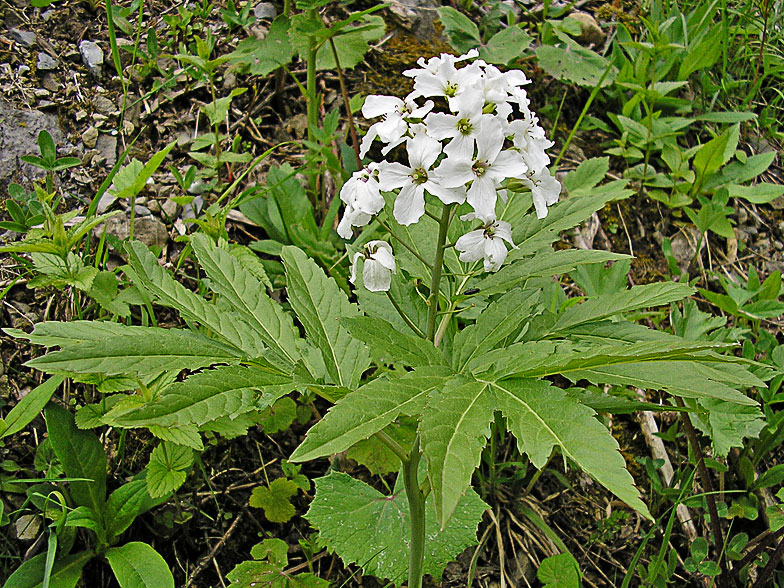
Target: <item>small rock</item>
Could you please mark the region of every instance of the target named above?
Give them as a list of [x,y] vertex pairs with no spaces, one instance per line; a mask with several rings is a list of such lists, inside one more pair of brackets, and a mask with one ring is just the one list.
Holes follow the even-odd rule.
[[37,55],[37,69],[40,71],[48,71],[56,69],[59,65],[59,61],[51,56],[45,52],[39,52]]
[[60,83],[55,75],[56,74],[48,73],[43,76],[42,83],[43,87],[51,92],[56,93],[60,91],[61,87]]
[[101,134],[98,138],[96,148],[100,154],[105,159],[108,166],[113,166],[117,160],[117,137],[106,134]]
[[254,6],[253,10],[254,16],[258,19],[264,19],[273,20],[277,15],[277,11],[274,5],[268,2],[262,2]]
[[598,23],[592,15],[582,12],[576,12],[569,15],[570,18],[577,20],[581,28],[581,33],[577,40],[583,45],[587,46],[591,45],[598,46],[604,43],[605,35]]
[[147,203],[147,207],[152,214],[159,214],[161,210],[161,208],[160,203],[156,200],[151,200]]
[[47,109],[52,108],[56,106],[56,104],[54,101],[43,99],[42,99],[38,101],[37,105],[38,109]]
[[29,72],[30,71],[30,67],[26,65],[20,65],[17,70],[18,75],[21,76]]
[[148,207],[141,205],[135,205],[134,210],[137,217],[151,216],[151,211]]
[[79,122],[83,120],[87,117],[87,112],[83,110],[78,110],[74,113],[74,117],[77,122]]
[[93,76],[97,78],[101,76],[104,59],[104,54],[101,48],[94,42],[88,40],[84,40],[79,43],[79,50],[81,54],[83,63],[84,63]]
[[50,96],[50,91],[44,88],[36,88],[33,92],[34,96],[38,98],[44,98]]
[[390,11],[401,26],[412,33],[416,37],[421,40],[431,40],[438,35],[435,27],[435,23],[437,16],[436,8],[440,7],[441,3],[435,0],[399,0],[391,4]]
[[697,243],[700,243],[700,249],[704,248],[704,240],[700,240],[700,234],[696,227],[688,226],[671,238],[671,243],[673,255],[677,261],[681,271],[687,271],[697,252]]
[[519,21],[522,11],[520,7],[515,0],[503,0],[500,4],[513,14],[515,22]]
[[223,80],[222,86],[225,91],[230,91],[237,87],[237,82],[236,77],[233,73],[229,72],[224,75]]
[[[134,238],[142,242],[149,247],[153,248],[158,247],[163,247],[168,240],[168,232],[164,224],[151,216],[144,216],[135,218],[134,229]],[[105,226],[106,233],[114,236],[121,240],[126,240],[129,236],[130,219],[122,215],[115,215],[107,220],[104,225],[100,225],[94,229],[95,236],[100,236],[103,231]]]
[[777,210],[779,210],[784,209],[784,195],[779,197],[778,197],[772,201],[770,203],[773,208]]
[[163,214],[169,219],[174,218],[177,213],[178,205],[175,201],[171,199],[167,199],[160,207]]
[[93,106],[97,111],[107,115],[116,112],[117,108],[113,101],[105,96],[99,95],[93,99]]
[[33,32],[22,30],[23,29],[12,28],[9,32],[9,37],[14,41],[26,47],[29,47],[35,44],[37,38],[35,33]]
[[85,146],[91,149],[96,147],[97,142],[99,135],[98,130],[94,126],[90,126],[82,135],[82,140]]
[[123,134],[125,135],[129,135],[133,133],[135,129],[135,126],[133,122],[129,120],[125,119],[123,121]]

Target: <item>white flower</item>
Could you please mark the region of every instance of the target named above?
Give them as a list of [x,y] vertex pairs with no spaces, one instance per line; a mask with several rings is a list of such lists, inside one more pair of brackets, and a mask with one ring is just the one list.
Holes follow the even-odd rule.
[[361,141],[360,152],[360,157],[364,157],[376,137],[380,138],[383,142],[389,144],[381,151],[384,155],[398,144],[402,143],[408,130],[407,118],[422,119],[433,107],[433,101],[428,101],[421,107],[416,104],[412,98],[408,97],[404,100],[393,96],[371,95],[366,98],[362,108],[363,117],[370,118],[383,117],[383,120],[373,124]]
[[349,239],[353,236],[352,229],[354,226],[358,227],[367,225],[370,221],[371,215],[353,208],[350,204],[347,204],[342,218],[337,228],[338,235],[345,239]]
[[484,257],[484,271],[496,271],[501,267],[507,256],[507,248],[503,241],[507,241],[511,246],[516,248],[513,243],[510,223],[496,220],[486,224],[479,229],[470,232],[460,237],[455,244],[455,248],[460,251],[459,260],[465,262],[474,262]]
[[425,212],[424,190],[438,197],[445,203],[464,201],[465,196],[458,191],[448,190],[439,184],[440,178],[430,170],[441,152],[441,144],[425,133],[424,125],[412,125],[415,135],[407,141],[407,149],[410,167],[397,163],[386,163],[380,168],[379,183],[381,190],[388,191],[396,188],[400,188],[394,207],[394,218],[402,225],[409,225],[418,221]]
[[470,52],[458,58],[447,54],[442,54],[440,58],[432,58],[426,63],[420,60],[420,64],[424,68],[403,71],[404,75],[414,78],[414,89],[409,98],[426,97],[445,97],[450,101],[463,92],[470,86],[481,81],[482,73],[480,63],[470,64],[460,69],[454,67],[457,62],[472,58],[475,54]]
[[531,188],[533,201],[537,214],[537,218],[542,219],[548,215],[547,206],[556,203],[561,190],[561,186],[557,179],[550,175],[549,170],[544,168],[523,179]]
[[477,140],[477,153],[473,160],[450,156],[443,161],[436,171],[444,187],[453,188],[472,182],[467,192],[467,201],[473,207],[477,217],[484,222],[495,220],[495,209],[497,198],[496,189],[505,178],[524,178],[527,168],[519,152],[510,150],[502,151],[504,139],[501,122],[493,117],[482,123]]
[[465,159],[469,159],[473,156],[475,140],[479,133],[480,121],[491,115],[483,115],[482,111],[484,103],[480,87],[476,85],[455,98],[454,103],[456,114],[436,113],[429,113],[425,120],[428,134],[438,140],[452,139],[443,150],[447,155]]
[[355,209],[370,215],[375,215],[383,208],[385,201],[381,195],[378,181],[379,171],[378,173],[379,164],[375,163],[371,163],[365,168],[355,172],[350,179],[345,182],[340,192],[340,199],[346,204]]
[[509,124],[509,128],[513,134],[513,144],[519,149],[524,160],[530,171],[538,172],[545,168],[551,162],[545,150],[555,144],[546,138],[544,130],[538,123],[538,118],[530,113],[521,119],[514,120]]
[[351,282],[355,284],[358,259],[364,258],[363,275],[363,283],[366,289],[372,292],[388,291],[390,287],[392,274],[396,273],[396,267],[392,249],[388,243],[378,240],[367,242],[363,251],[355,254],[352,261]]

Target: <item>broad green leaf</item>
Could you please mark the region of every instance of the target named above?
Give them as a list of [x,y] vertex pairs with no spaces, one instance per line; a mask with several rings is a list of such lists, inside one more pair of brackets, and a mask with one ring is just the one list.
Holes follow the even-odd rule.
[[[364,16],[364,21],[358,26],[345,28],[333,39],[338,56],[339,66],[344,69],[351,69],[361,62],[370,48],[369,43],[381,39],[384,35],[386,28],[383,18],[373,15]],[[331,70],[336,68],[335,60],[329,42],[325,42],[318,50],[316,64],[318,70]]]
[[491,384],[497,404],[506,418],[509,429],[517,440],[519,450],[527,454],[538,469],[544,467],[554,447],[559,447],[562,453],[628,505],[650,519],[650,514],[642,501],[621,455],[616,441],[611,434],[594,416],[594,411],[545,381],[528,379],[512,379]]
[[288,545],[285,541],[275,538],[270,539],[266,539],[251,548],[251,556],[256,560],[267,560],[271,563],[284,567],[288,565]]
[[370,364],[368,351],[363,343],[355,339],[340,325],[339,321],[345,317],[354,317],[360,315],[357,307],[350,303],[333,278],[328,278],[320,268],[301,250],[295,247],[289,246],[283,248],[282,257],[285,266],[288,285],[287,291],[290,302],[302,324],[310,341],[321,351],[327,372],[333,383],[351,388],[355,388],[362,373]]
[[581,577],[578,564],[574,558],[570,553],[559,553],[561,554],[545,558],[537,571],[537,578],[544,584],[544,588],[580,588],[580,579]]
[[85,342],[101,341],[115,336],[132,335],[142,336],[146,331],[147,327],[141,327],[127,326],[119,323],[106,321],[93,321],[77,320],[68,322],[61,322],[49,321],[36,324],[32,333],[26,333],[18,329],[4,329],[4,332],[13,337],[25,339],[36,345],[42,345],[47,347],[75,345]]
[[11,410],[5,418],[0,420],[0,439],[14,434],[20,431],[30,423],[34,418],[38,416],[49,401],[54,393],[65,378],[59,375],[51,377],[25,395]]
[[[442,6],[437,9],[440,20],[444,27],[444,31],[448,37],[450,45],[460,53],[465,53],[471,49],[477,48],[481,44],[481,40],[478,27],[466,16],[454,8],[447,6]],[[506,64],[508,60],[501,63]],[[498,62],[490,61],[494,63]]]
[[489,295],[504,292],[522,284],[531,278],[552,276],[569,272],[583,264],[602,263],[612,260],[628,259],[630,256],[597,250],[569,249],[555,251],[544,249],[523,260],[513,250],[509,256],[510,263],[503,266],[498,272],[488,275],[477,283],[475,287],[484,295]]
[[443,354],[428,341],[412,334],[401,332],[384,319],[360,316],[351,318],[344,318],[340,322],[352,336],[368,345],[376,357],[380,357],[385,361],[392,364],[401,364],[413,367],[446,364]]
[[[374,475],[384,475],[400,471],[401,465],[401,460],[389,447],[376,437],[371,437],[353,445],[346,453],[347,457],[366,467]],[[385,433],[402,447],[411,447],[416,436],[417,420],[412,417],[398,417],[398,422],[393,422],[384,429]]]
[[295,508],[289,499],[296,495],[299,489],[296,483],[291,480],[284,478],[279,478],[272,481],[268,487],[264,486],[259,486],[253,489],[252,493],[249,500],[249,506],[256,508],[263,508],[265,517],[271,522],[276,523],[281,523],[288,522],[296,513]]
[[113,547],[107,550],[104,555],[108,561],[121,588],[174,588],[174,580],[170,568],[161,555],[148,544],[140,542],[131,542],[119,547]]
[[72,478],[83,478],[91,481],[73,481],[69,483],[71,497],[76,505],[88,507],[100,518],[106,498],[106,477],[107,459],[103,447],[97,437],[91,432],[77,429],[72,415],[65,408],[50,402],[44,410],[50,445],[60,462],[67,477]]
[[569,308],[562,314],[549,332],[554,333],[585,323],[605,318],[628,311],[667,304],[680,300],[694,293],[694,289],[688,285],[675,282],[665,282],[635,286],[624,292],[590,299]]
[[[409,512],[404,488],[397,488],[391,497],[382,494],[368,485],[345,474],[333,472],[326,476],[315,480],[316,494],[306,517],[319,531],[321,538],[340,555],[345,563],[356,563],[368,574],[388,579],[397,587],[404,582],[408,567],[409,541]],[[424,572],[439,580],[446,565],[467,547],[477,543],[476,532],[479,521],[487,507],[471,488],[467,490],[444,529],[440,529],[436,520],[431,515],[426,518],[426,534]],[[431,494],[426,501],[426,513],[432,513],[433,504]]]
[[296,418],[297,414],[297,406],[295,401],[291,397],[284,396],[278,400],[272,405],[265,409],[258,419],[258,423],[262,428],[266,434],[270,435],[288,429]]
[[356,443],[383,429],[400,415],[418,415],[422,410],[431,391],[443,385],[451,376],[450,369],[434,366],[430,368],[422,368],[396,378],[390,376],[371,381],[338,401],[322,419],[308,431],[306,438],[291,456],[290,461],[302,462],[344,451]]
[[289,63],[294,56],[295,51],[290,42],[288,33],[290,25],[288,17],[284,15],[280,15],[271,22],[269,33],[261,40],[253,36],[240,42],[235,51],[228,55],[231,64],[238,66],[252,75],[265,76],[276,69]]
[[290,574],[281,569],[281,564],[276,562],[270,563],[264,561],[250,560],[239,563],[233,570],[226,575],[231,582],[230,588],[329,588],[330,582],[322,579],[311,573]]
[[726,186],[729,193],[730,197],[743,199],[756,204],[766,204],[776,199],[784,194],[784,186],[765,182],[761,182],[752,186],[741,186],[734,184],[730,184]]
[[148,492],[152,498],[160,498],[168,495],[179,488],[185,481],[193,463],[194,456],[191,448],[167,442],[163,442],[154,448],[150,456],[150,460],[146,468],[146,483]]
[[[411,280],[398,274],[393,276],[390,287],[389,294],[412,322],[421,329],[426,325],[427,315],[427,307],[421,296],[415,289]],[[396,327],[398,331],[406,333],[414,333],[402,319],[385,293],[381,292],[371,292],[364,288],[358,288],[355,292],[361,310],[369,316],[380,318],[385,320]]]
[[130,241],[125,246],[137,285],[151,293],[160,304],[178,310],[179,314],[185,319],[202,325],[217,335],[225,342],[239,349],[250,357],[260,356],[264,348],[254,330],[235,313],[219,308],[202,297],[189,290],[172,277],[170,273],[160,266],[155,256],[139,241]]
[[104,518],[108,526],[107,533],[109,540],[118,536],[126,530],[139,515],[164,502],[168,498],[167,494],[159,498],[152,498],[147,489],[146,475],[140,475],[133,480],[124,484],[110,494],[106,502],[104,513]]
[[696,43],[690,44],[687,51],[683,51],[684,57],[679,69],[678,74],[678,80],[686,80],[690,74],[701,69],[710,68],[718,59],[721,55],[724,41],[725,31],[720,27],[712,27],[712,30],[706,34]]
[[[49,588],[74,588],[81,577],[82,570],[86,563],[95,555],[88,551],[85,551],[59,558],[55,563],[49,578]],[[43,588],[43,584],[47,553],[41,553],[22,563],[4,583],[3,588]]]
[[[90,429],[99,427],[104,425],[103,416],[126,397],[120,394],[112,394],[102,398],[100,402],[81,406],[76,410],[75,417],[75,424],[80,429]],[[134,388],[139,384],[134,381]]]
[[564,187],[570,195],[581,193],[587,193],[606,177],[606,175],[609,170],[609,157],[603,157],[599,158],[591,158],[580,163],[576,170],[568,173],[564,179]]
[[704,186],[705,190],[712,190],[728,183],[736,184],[741,184],[752,180],[767,170],[778,154],[774,151],[760,153],[747,157],[744,162],[738,161],[732,161],[723,167],[717,174],[706,180]]
[[284,365],[293,366],[302,358],[297,344],[300,338],[289,315],[284,312],[280,305],[272,300],[266,293],[262,284],[246,270],[242,264],[229,253],[215,246],[205,235],[197,234],[191,240],[199,262],[211,280],[211,288],[218,294],[255,330],[265,343],[277,354]]
[[556,78],[577,84],[583,87],[593,88],[601,84],[602,87],[610,85],[617,78],[618,71],[607,59],[595,52],[575,44],[567,48],[544,45],[537,48],[536,54],[539,65],[550,75]]
[[207,116],[210,125],[215,126],[225,122],[233,98],[242,94],[247,91],[247,88],[235,88],[229,92],[228,96],[216,99],[211,102],[205,104],[200,108]]
[[539,290],[527,292],[515,289],[490,304],[479,316],[475,323],[461,330],[455,337],[452,350],[453,368],[457,371],[461,371],[475,357],[480,357],[500,344],[522,326],[529,318],[529,314],[532,309],[539,301]]
[[445,527],[469,485],[474,471],[479,463],[481,452],[490,433],[490,423],[493,418],[493,395],[488,390],[489,384],[457,375],[432,394],[422,414],[420,429],[422,451],[426,459],[436,508],[436,516],[441,528]]
[[735,149],[735,145],[731,145],[732,149],[728,154],[731,137],[734,137],[734,143],[737,144],[738,125],[734,125],[719,135],[700,147],[693,159],[693,166],[699,180],[700,184],[713,174],[723,165],[728,161]]
[[25,365],[47,372],[66,371],[80,373],[101,373],[112,375],[135,373],[148,374],[168,369],[197,369],[219,363],[236,363],[242,355],[233,348],[199,334],[184,330],[147,327],[130,334],[68,346],[60,351],[50,352],[43,356],[29,361]]
[[710,398],[703,398],[698,402],[707,412],[707,424],[700,414],[692,416],[692,421],[710,436],[714,450],[714,455],[725,458],[732,447],[744,448],[744,439],[757,438],[766,425],[764,415],[757,406],[742,405]]
[[172,141],[161,150],[155,153],[143,166],[136,160],[132,160],[116,174],[109,193],[116,198],[130,198],[137,195],[146,185],[147,180],[155,173],[160,166],[167,155],[175,145],[177,141]]
[[518,58],[523,54],[530,45],[533,39],[519,25],[515,25],[502,29],[491,38],[490,38],[486,45],[480,48],[480,58],[490,63],[505,65]]
[[151,424],[146,427],[152,435],[161,440],[188,447],[197,451],[203,451],[204,447],[199,430],[195,425],[190,424],[175,426],[165,426]]
[[291,391],[293,386],[291,376],[257,367],[225,366],[195,374],[181,382],[175,382],[163,390],[154,400],[140,406],[119,406],[106,415],[105,422],[117,427],[146,427],[152,425],[167,427],[190,425],[200,426],[223,416],[234,417],[246,412],[263,408],[270,405],[278,398]]

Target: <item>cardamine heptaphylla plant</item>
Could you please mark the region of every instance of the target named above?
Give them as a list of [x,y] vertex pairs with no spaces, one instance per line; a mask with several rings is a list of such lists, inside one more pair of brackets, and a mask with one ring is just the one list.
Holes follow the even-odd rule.
[[[189,291],[158,263],[157,257],[138,241],[127,242],[125,273],[140,293],[149,316],[154,304],[176,310],[186,328],[141,327],[105,321],[43,322],[30,333],[7,328],[6,333],[52,349],[26,364],[42,371],[104,385],[106,399],[79,408],[75,421],[80,427],[145,428],[170,450],[202,451],[202,434],[243,435],[262,413],[287,394],[315,394],[334,406],[310,429],[290,460],[300,462],[344,452],[379,473],[399,472],[389,495],[343,473],[332,472],[315,481],[316,491],[306,518],[319,530],[320,542],[369,574],[421,588],[424,573],[439,578],[446,564],[477,539],[476,530],[487,506],[472,487],[472,477],[491,431],[510,432],[531,470],[543,468],[559,453],[563,464],[583,470],[643,517],[651,518],[613,437],[595,414],[655,409],[655,405],[589,392],[582,384],[626,386],[664,391],[701,415],[727,414],[739,406],[750,419],[761,412],[741,389],[764,385],[758,364],[723,352],[732,346],[717,341],[689,340],[627,321],[623,314],[677,301],[694,292],[687,283],[647,284],[570,303],[555,276],[630,256],[603,251],[553,249],[552,242],[610,202],[631,195],[623,179],[604,183],[608,159],[587,160],[563,179],[569,197],[558,199],[560,186],[547,169],[549,143],[529,106],[522,71],[502,72],[469,54],[459,57],[447,55],[419,61],[420,67],[403,73],[413,79],[413,92],[404,99],[370,95],[362,110],[376,120],[362,141],[363,157],[378,140],[385,157],[397,148],[404,161],[371,162],[346,182],[339,195],[346,206],[337,233],[357,239],[348,245],[356,303],[298,247],[282,247],[287,306],[270,297],[248,249],[197,233],[189,240],[204,276],[205,296]],[[707,419],[703,431],[720,425],[725,442],[729,434],[726,419]],[[560,375],[574,384],[564,391],[549,380]],[[735,431],[732,443],[741,440],[752,428]]]

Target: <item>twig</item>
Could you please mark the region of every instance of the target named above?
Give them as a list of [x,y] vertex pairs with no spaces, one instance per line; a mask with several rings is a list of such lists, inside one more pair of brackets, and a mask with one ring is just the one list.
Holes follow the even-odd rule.
[[184,588],[188,588],[193,585],[194,580],[199,576],[204,569],[214,558],[216,554],[231,536],[238,526],[239,522],[243,519],[244,513],[239,513],[226,532],[211,550],[208,555],[201,559],[186,583]]

